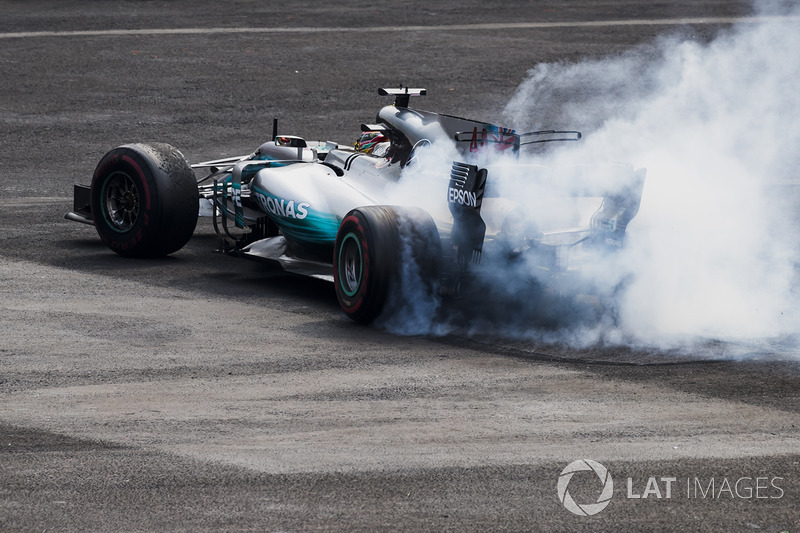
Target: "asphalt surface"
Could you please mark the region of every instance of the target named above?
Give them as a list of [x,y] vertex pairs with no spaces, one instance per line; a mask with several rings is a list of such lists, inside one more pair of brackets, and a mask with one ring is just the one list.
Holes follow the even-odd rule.
[[[271,135],[272,117],[279,118],[282,133],[349,142],[383,103],[375,89],[404,83],[429,89],[424,108],[489,120],[498,115],[530,69],[538,63],[605,57],[672,32],[703,41],[727,26],[724,18],[751,15],[748,2],[429,2],[278,5],[266,2],[1,2],[0,7],[0,321],[0,531],[487,531],[796,531],[800,522],[800,365],[794,357],[769,347],[744,360],[699,357],[617,347],[574,349],[542,343],[472,336],[406,337],[353,324],[340,314],[332,286],[217,254],[213,228],[204,220],[187,247],[165,260],[127,261],[104,248],[91,227],[65,221],[74,182],[86,182],[105,151],[125,142],[154,140],[172,143],[192,161],[248,153]],[[576,516],[563,506],[556,488],[565,466],[583,458],[601,462],[613,477],[613,499],[595,516]],[[571,479],[568,492],[579,503],[595,502],[600,490],[595,474],[582,470]]]

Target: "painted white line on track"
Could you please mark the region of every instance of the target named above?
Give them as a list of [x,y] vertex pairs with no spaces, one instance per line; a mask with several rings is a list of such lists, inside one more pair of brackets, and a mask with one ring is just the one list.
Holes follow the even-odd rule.
[[528,29],[578,28],[633,26],[669,26],[777,22],[800,22],[800,16],[753,16],[749,17],[714,17],[596,21],[491,23],[415,26],[347,27],[257,27],[245,28],[237,27],[141,29],[125,29],[58,31],[16,32],[0,33],[0,39],[58,37],[148,36],[153,35],[247,34],[290,34],[410,32],[455,31],[480,31]]

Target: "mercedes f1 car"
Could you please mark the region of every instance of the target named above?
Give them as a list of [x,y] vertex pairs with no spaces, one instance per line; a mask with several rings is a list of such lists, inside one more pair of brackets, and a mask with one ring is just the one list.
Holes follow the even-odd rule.
[[[380,108],[375,123],[361,124],[362,134],[355,146],[278,134],[276,120],[272,139],[248,155],[189,164],[179,150],[162,143],[128,144],[109,151],[96,166],[90,185],[75,185],[74,208],[65,218],[93,225],[105,245],[123,257],[160,257],[177,251],[191,239],[199,216],[211,216],[224,253],[274,263],[288,272],[332,280],[342,311],[355,322],[370,323],[403,294],[408,266],[430,296],[458,296],[464,285],[482,269],[490,269],[500,260],[527,264],[527,286],[541,286],[558,277],[572,274],[580,260],[591,261],[592,254],[611,252],[621,247],[627,226],[639,209],[645,173],[623,164],[609,167],[623,176],[610,191],[597,192],[586,186],[571,189],[570,196],[598,198],[586,223],[546,229],[537,218],[539,213],[525,200],[531,185],[553,179],[572,179],[531,163],[519,163],[520,147],[533,143],[580,140],[578,131],[540,131],[520,134],[507,127],[410,108],[410,97],[425,95],[425,89],[400,88],[380,89],[378,94],[395,97],[394,104]],[[444,176],[425,176],[436,184],[443,208],[439,212],[413,205],[397,205],[392,190],[413,176],[424,172],[417,160],[423,152],[444,143],[459,159],[446,163]],[[520,183],[520,189],[497,187],[505,173],[512,176],[506,183]]]

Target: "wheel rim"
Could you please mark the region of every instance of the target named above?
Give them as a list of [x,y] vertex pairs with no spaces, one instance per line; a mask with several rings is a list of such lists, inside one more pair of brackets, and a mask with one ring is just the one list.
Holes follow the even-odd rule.
[[116,231],[123,232],[130,230],[136,223],[138,219],[140,203],[140,196],[139,189],[135,181],[127,174],[120,172],[114,172],[106,182],[103,197],[103,205],[108,222]]
[[343,292],[349,297],[355,296],[361,284],[363,269],[361,244],[354,233],[348,233],[344,238],[340,247],[339,262],[338,268],[339,274],[340,286]]

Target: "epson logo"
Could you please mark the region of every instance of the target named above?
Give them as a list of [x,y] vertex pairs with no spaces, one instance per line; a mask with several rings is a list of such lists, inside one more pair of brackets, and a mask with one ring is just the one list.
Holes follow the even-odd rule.
[[448,199],[449,203],[458,204],[470,207],[478,207],[477,200],[477,194],[474,192],[466,191],[450,187],[448,193]]

